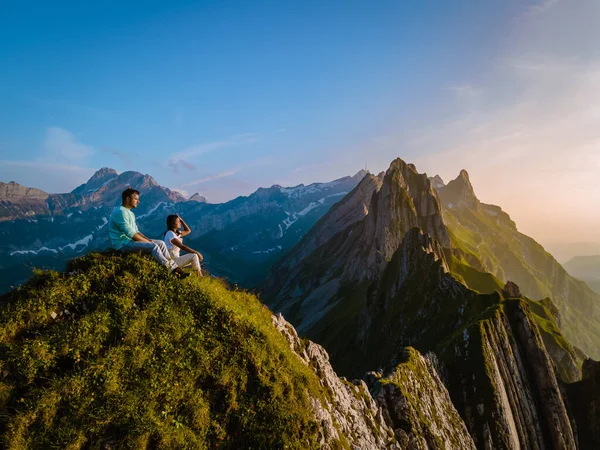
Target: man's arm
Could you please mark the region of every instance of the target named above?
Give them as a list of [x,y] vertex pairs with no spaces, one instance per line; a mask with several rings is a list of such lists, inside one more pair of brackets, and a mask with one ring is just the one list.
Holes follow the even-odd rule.
[[124,214],[120,211],[117,215],[116,213],[113,219],[117,228],[124,234],[134,241],[141,242],[151,242],[148,238],[138,231],[135,225],[135,221],[132,225],[131,221],[126,218]]
[[133,240],[139,242],[153,242],[141,233],[139,232],[138,232],[131,236],[132,241]]

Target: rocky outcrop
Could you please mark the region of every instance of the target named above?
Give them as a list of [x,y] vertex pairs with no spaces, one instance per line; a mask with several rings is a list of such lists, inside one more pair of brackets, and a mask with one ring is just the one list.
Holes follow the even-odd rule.
[[584,361],[582,368],[582,379],[578,382],[566,385],[566,390],[568,393],[570,411],[576,425],[580,449],[596,449],[600,444],[600,362],[589,359]]
[[49,214],[49,210],[46,204],[46,200],[50,194],[38,189],[26,187],[12,181],[8,183],[0,183],[0,221],[8,221],[27,218],[31,219],[38,215],[45,216]]
[[546,350],[538,328],[524,300],[510,300],[495,307],[488,317],[464,329],[463,333],[449,343],[444,357],[451,362],[449,366],[450,389],[453,399],[478,447],[491,449],[500,448],[556,449],[577,448],[576,434],[571,425],[566,405],[566,401],[561,392],[552,361]]
[[331,449],[333,443],[345,440],[352,448],[369,449],[397,449],[404,448],[397,445],[392,429],[386,424],[381,410],[372,398],[364,381],[348,382],[338,377],[329,363],[329,357],[326,351],[320,346],[312,342],[300,340],[294,328],[280,314],[273,317],[273,323],[288,341],[292,349],[306,365],[310,367],[319,378],[322,386],[327,392],[328,396],[331,400],[323,404],[316,399],[312,399],[315,416],[321,428],[321,449]]
[[435,355],[431,352],[424,357],[414,349],[409,347],[404,350],[402,357],[403,361],[394,368],[391,373],[384,377],[379,373],[371,372],[365,377],[376,402],[382,407],[386,422],[392,426],[395,436],[402,448],[425,450],[433,449],[440,450],[452,449],[461,450],[476,449],[473,440],[469,434],[465,424],[453,405],[448,392],[437,371],[440,364]]
[[402,353],[402,361],[385,376],[374,372],[368,373],[364,380],[355,380],[351,382],[337,376],[330,364],[327,352],[319,345],[299,338],[294,328],[280,314],[272,317],[274,325],[283,335],[299,358],[316,373],[330,401],[322,402],[312,399],[315,417],[321,428],[321,448],[328,449],[341,440],[354,449],[383,449],[438,450],[447,449],[463,450],[476,449],[463,421],[456,410],[438,372],[441,364],[432,353],[424,357],[415,349],[407,348]]
[[48,197],[48,193],[38,189],[26,187],[12,181],[8,183],[0,182],[0,200],[6,200],[10,201],[26,199],[35,200],[44,200]]

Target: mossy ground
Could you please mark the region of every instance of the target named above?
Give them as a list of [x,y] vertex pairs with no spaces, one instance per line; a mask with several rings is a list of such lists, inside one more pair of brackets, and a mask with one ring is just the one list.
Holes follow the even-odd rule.
[[324,398],[317,377],[295,357],[284,339],[271,324],[271,313],[252,295],[239,291],[230,291],[219,280],[192,278],[178,280],[150,259],[136,255],[92,254],[70,263],[70,273],[41,272],[25,285],[0,298],[0,447],[14,449],[37,448],[291,448],[316,448],[318,428],[312,417],[309,396]]

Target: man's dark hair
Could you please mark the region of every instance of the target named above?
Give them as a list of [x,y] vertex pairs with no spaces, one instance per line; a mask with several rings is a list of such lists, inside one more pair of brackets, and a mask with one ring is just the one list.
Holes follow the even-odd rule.
[[122,192],[122,202],[125,203],[125,200],[135,194],[139,195],[141,193],[137,190],[132,188],[128,188]]

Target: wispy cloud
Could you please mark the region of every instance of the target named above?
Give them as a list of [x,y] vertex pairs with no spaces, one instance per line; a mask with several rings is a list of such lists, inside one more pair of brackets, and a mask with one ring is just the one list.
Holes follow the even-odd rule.
[[171,154],[169,158],[171,160],[186,160],[213,151],[224,148],[252,143],[257,141],[260,135],[257,133],[248,133],[246,134],[235,135],[222,140],[204,143],[196,146],[190,147],[179,152]]
[[199,179],[187,182],[178,186],[178,189],[201,184],[216,180],[223,178],[229,177],[245,170],[251,168],[259,167],[271,164],[273,160],[271,157],[267,157],[254,160],[244,164],[239,165],[221,172],[214,174],[208,175]]
[[122,151],[112,148],[107,147],[103,147],[99,149],[105,153],[115,156],[120,159],[122,163],[128,165],[132,162],[132,158],[138,156],[138,154],[134,152],[128,152]]
[[181,185],[180,188],[184,188],[201,184],[222,178],[228,177],[240,172],[241,168],[235,168],[223,172],[201,178]]
[[524,17],[538,15],[543,14],[560,2],[562,0],[542,0],[535,4],[529,7],[524,14]]
[[195,170],[196,166],[192,163],[188,161],[182,160],[184,159],[180,159],[178,160],[169,160],[168,163],[168,167],[176,173],[180,173],[180,169]]
[[600,28],[588,25],[600,14],[600,1],[582,0],[578,2],[544,2],[544,9],[515,23],[510,35],[511,51],[498,56],[491,63],[486,78],[478,80],[481,85],[474,89],[470,80],[445,90],[465,99],[474,98],[481,102],[475,112],[467,100],[457,105],[458,112],[448,115],[447,119],[393,132],[384,141],[367,143],[363,155],[408,156],[420,170],[432,175],[438,173],[446,180],[454,179],[462,168],[468,169],[477,193],[482,201],[500,205],[509,212],[522,231],[543,242],[581,238],[600,242],[600,210],[589,205],[600,204],[600,127],[600,48],[594,45],[600,38]]
[[46,132],[46,136],[42,145],[47,157],[56,158],[63,160],[73,161],[74,160],[81,161],[93,154],[95,150],[90,146],[79,142],[73,134],[63,128],[57,127],[49,127]]

